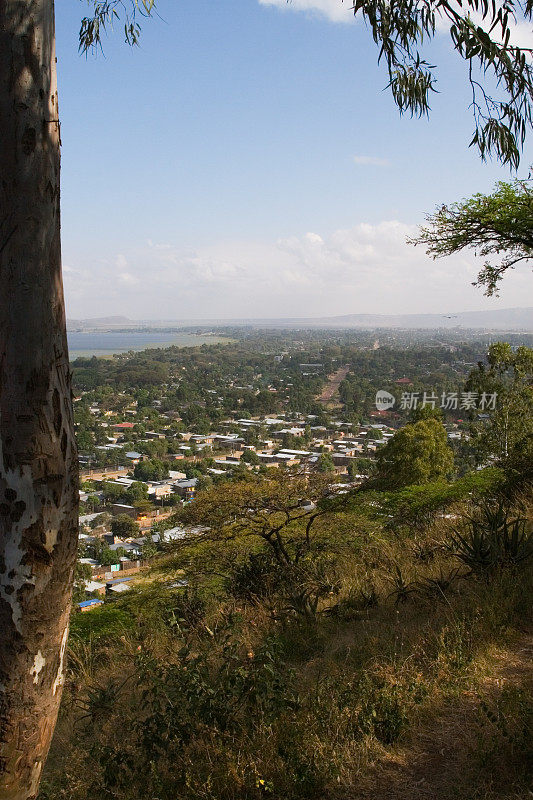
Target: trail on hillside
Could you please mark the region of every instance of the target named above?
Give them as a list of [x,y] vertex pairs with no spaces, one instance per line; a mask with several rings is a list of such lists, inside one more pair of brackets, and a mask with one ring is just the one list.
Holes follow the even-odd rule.
[[501,698],[510,691],[532,695],[533,687],[533,635],[520,640],[515,647],[498,651],[491,657],[486,676],[474,691],[464,691],[441,707],[429,718],[419,721],[403,746],[386,751],[370,769],[364,769],[362,776],[354,776],[354,786],[343,788],[333,794],[334,800],[522,800],[533,797],[532,791],[517,791],[513,779],[513,767],[499,751],[498,742],[503,730],[500,723],[491,722],[482,709],[497,710]]

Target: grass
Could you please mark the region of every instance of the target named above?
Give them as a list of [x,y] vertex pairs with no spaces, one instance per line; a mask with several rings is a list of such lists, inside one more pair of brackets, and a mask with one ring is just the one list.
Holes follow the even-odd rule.
[[[233,541],[225,554],[219,544],[185,549],[166,556],[137,590],[103,608],[74,619],[69,674],[60,718],[42,788],[41,800],[175,800],[344,799],[441,800],[502,800],[526,797],[530,780],[532,699],[530,674],[533,583],[529,563],[500,571],[486,579],[468,573],[448,549],[451,522],[441,518],[413,532],[383,528],[353,512],[322,522],[321,540],[307,571],[298,572],[298,586],[279,584],[261,597],[232,593],[235,583],[227,578],[254,553]],[[316,578],[324,556],[334,591],[320,593],[316,615],[302,614],[288,600]],[[186,593],[170,589],[164,583],[184,568],[191,584]]]

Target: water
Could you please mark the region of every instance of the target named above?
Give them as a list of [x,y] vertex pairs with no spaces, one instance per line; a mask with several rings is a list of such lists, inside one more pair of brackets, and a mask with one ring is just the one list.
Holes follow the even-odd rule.
[[211,335],[164,331],[149,330],[145,331],[113,331],[91,332],[68,332],[68,340],[70,361],[80,357],[105,356],[131,351],[139,351],[150,348],[167,347],[173,346],[184,347],[199,346],[203,344],[215,344],[229,341],[221,337]]

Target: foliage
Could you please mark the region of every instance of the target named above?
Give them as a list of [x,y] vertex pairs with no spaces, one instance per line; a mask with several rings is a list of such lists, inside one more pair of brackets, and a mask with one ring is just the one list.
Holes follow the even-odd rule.
[[317,468],[319,472],[326,473],[331,473],[335,471],[334,463],[332,457],[329,453],[321,453],[318,458],[317,464]]
[[455,530],[451,536],[450,546],[455,557],[468,566],[475,574],[490,575],[498,570],[518,566],[533,556],[533,531],[527,527],[527,519],[519,517],[512,516],[509,508],[505,501],[500,501],[496,504],[484,503],[476,514],[468,518],[463,528]]
[[107,546],[103,546],[98,555],[98,559],[100,563],[104,566],[110,566],[118,563],[121,557],[126,556],[126,551],[122,548],[118,548],[115,550],[113,550]]
[[383,681],[379,681],[374,677],[365,676],[361,680],[357,689],[361,698],[360,705],[357,715],[357,725],[363,733],[373,733],[379,741],[386,745],[390,745],[396,742],[407,725],[408,720],[403,699],[397,687],[390,687]]
[[[386,2],[382,0],[355,0],[354,15],[360,13],[368,24],[379,50],[379,58],[385,60],[389,76],[389,86],[400,111],[420,116],[429,112],[430,94],[435,91],[435,67],[424,60],[419,50],[423,43],[432,38],[440,24],[448,26],[454,49],[465,62],[472,93],[472,106],[475,128],[471,144],[477,146],[483,159],[492,154],[516,168],[520,158],[520,148],[532,123],[533,71],[527,57],[531,51],[513,44],[513,19],[531,21],[533,7],[529,1],[511,0],[507,2],[481,3],[476,0],[468,0],[463,4],[452,4],[444,0]],[[500,98],[491,96],[489,87],[494,84],[503,92]]]
[[529,179],[510,182],[499,182],[491,195],[478,194],[449,206],[443,205],[427,218],[429,225],[421,228],[420,234],[412,243],[426,245],[427,253],[436,258],[450,255],[468,248],[475,249],[476,254],[483,257],[504,254],[503,260],[496,264],[487,261],[478,275],[476,285],[483,286],[488,297],[498,293],[499,284],[506,272],[522,261],[526,262],[533,260],[533,182]]
[[89,523],[89,527],[91,530],[95,530],[100,527],[106,525],[110,518],[110,515],[106,513],[101,513],[94,517]]
[[253,603],[266,599],[274,594],[281,586],[284,574],[269,548],[252,554],[245,560],[236,564],[226,581],[226,588],[232,596],[242,601]]
[[112,518],[111,527],[112,532],[117,538],[124,539],[133,537],[139,534],[139,525],[127,514],[121,514]]
[[177,513],[176,521],[197,526],[208,526],[208,530],[203,534],[203,538],[229,540],[243,535],[258,537],[268,545],[278,563],[287,565],[298,562],[311,545],[311,532],[314,522],[328,511],[330,498],[333,492],[327,477],[317,474],[298,474],[287,476],[283,471],[278,470],[266,477],[247,475],[242,479],[231,484],[217,484],[207,491],[199,492],[193,502]]
[[143,500],[138,500],[134,502],[134,507],[137,513],[137,514],[144,515],[148,514],[154,510],[154,504],[150,501],[146,499],[141,499]]
[[481,463],[489,458],[495,458],[506,463],[507,468],[512,467],[514,461],[522,462],[533,459],[533,349],[521,345],[514,350],[509,343],[497,342],[489,347],[487,358],[488,366],[481,361],[470,374],[466,384],[466,390],[476,392],[480,395],[496,395],[495,407],[487,410],[488,419],[473,420],[472,425],[473,442]]
[[495,467],[489,467],[479,471],[472,472],[451,483],[440,481],[427,484],[410,486],[392,492],[380,493],[378,503],[381,514],[386,515],[391,526],[408,525],[418,528],[426,526],[434,520],[437,514],[456,503],[472,498],[477,499],[492,495],[502,489],[505,481],[505,472]]
[[75,570],[72,603],[79,603],[86,599],[85,585],[86,581],[92,579],[92,571],[90,565],[77,561]]
[[414,582],[406,580],[402,572],[400,567],[396,565],[392,574],[388,579],[393,587],[389,596],[394,598],[395,605],[406,603],[409,599],[411,595],[417,591],[417,587]]
[[371,475],[375,467],[375,464],[370,458],[356,458],[349,462],[348,467],[348,475],[353,480],[359,475]]
[[159,459],[151,459],[141,461],[134,466],[134,477],[139,481],[158,481],[163,480],[168,477],[168,465]]
[[453,470],[453,453],[447,443],[447,434],[442,424],[436,419],[430,418],[402,427],[377,454],[378,467],[377,482],[387,488],[391,488],[432,482],[445,477]]
[[240,460],[246,463],[255,466],[260,464],[260,459],[255,450],[250,450],[248,449],[243,452],[243,454]]
[[124,34],[126,43],[133,46],[139,43],[140,27],[137,21],[137,14],[147,17],[152,15],[155,5],[155,0],[115,0],[88,0],[88,4],[92,7],[92,15],[82,19],[79,37],[80,50],[86,52],[91,48],[101,47],[103,35],[109,27],[113,27],[113,23],[120,20],[122,15],[124,16]]

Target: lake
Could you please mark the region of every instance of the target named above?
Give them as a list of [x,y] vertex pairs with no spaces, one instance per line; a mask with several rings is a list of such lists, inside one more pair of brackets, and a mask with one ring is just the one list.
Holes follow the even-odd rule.
[[209,335],[167,331],[147,330],[145,331],[118,331],[68,332],[69,355],[71,361],[81,357],[105,356],[132,351],[139,351],[150,348],[177,346],[182,347],[188,347],[229,342],[228,338]]

